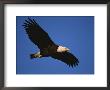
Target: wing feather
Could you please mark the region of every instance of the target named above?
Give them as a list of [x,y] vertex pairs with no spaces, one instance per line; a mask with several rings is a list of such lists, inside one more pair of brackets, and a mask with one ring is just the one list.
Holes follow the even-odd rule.
[[24,25],[23,25],[28,35],[30,40],[36,45],[38,46],[38,48],[42,50],[42,49],[47,48],[47,47],[52,45],[55,44],[51,39],[48,34],[48,33],[43,30],[38,24],[39,23],[35,23],[37,22],[33,19],[33,20],[29,18],[27,19],[29,20],[25,20]]
[[72,54],[68,52],[61,52],[63,53],[58,53],[51,55],[51,57],[59,60],[63,62],[72,67],[75,66],[77,66],[79,62],[77,58]]

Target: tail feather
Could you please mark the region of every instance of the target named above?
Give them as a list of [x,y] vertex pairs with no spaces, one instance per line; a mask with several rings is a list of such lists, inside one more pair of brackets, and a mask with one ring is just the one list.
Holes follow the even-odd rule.
[[30,56],[31,59],[35,58],[35,56],[36,55],[32,54]]

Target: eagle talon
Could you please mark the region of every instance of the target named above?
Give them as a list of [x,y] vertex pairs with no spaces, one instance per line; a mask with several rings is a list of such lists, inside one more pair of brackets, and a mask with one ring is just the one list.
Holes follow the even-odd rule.
[[38,55],[39,58],[43,57],[41,56],[43,55]]

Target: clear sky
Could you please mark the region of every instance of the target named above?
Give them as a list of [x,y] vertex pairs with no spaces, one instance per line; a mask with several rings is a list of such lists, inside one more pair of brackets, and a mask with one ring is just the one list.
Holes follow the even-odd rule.
[[29,17],[26,16],[17,16],[16,19],[16,36],[17,34],[16,43],[17,43],[16,50],[17,54],[16,63],[16,74],[94,74],[94,17],[92,16],[28,16],[32,19],[36,19],[35,20],[49,35],[54,42],[59,45],[65,46],[69,48],[71,53],[75,55],[79,60],[79,64],[78,66],[73,68],[68,66],[68,65],[58,60],[54,59],[50,57],[30,59],[30,54],[32,54],[38,52],[39,50],[31,41],[28,37],[22,25],[23,25],[24,21]]

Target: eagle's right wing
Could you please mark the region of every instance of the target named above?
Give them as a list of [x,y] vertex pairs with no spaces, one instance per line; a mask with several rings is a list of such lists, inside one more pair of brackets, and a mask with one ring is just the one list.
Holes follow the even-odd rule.
[[53,45],[54,43],[46,32],[38,25],[34,19],[32,21],[29,17],[27,21],[26,19],[24,24],[25,25],[23,25],[28,35],[30,40],[36,45],[37,45],[40,50],[41,50],[48,47],[49,46]]
[[72,67],[75,66],[77,66],[79,62],[77,58],[72,54],[69,52],[58,52],[55,54],[51,55],[51,57],[59,60],[63,62]]

